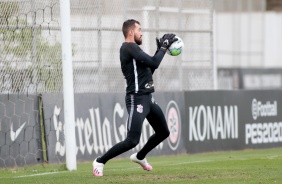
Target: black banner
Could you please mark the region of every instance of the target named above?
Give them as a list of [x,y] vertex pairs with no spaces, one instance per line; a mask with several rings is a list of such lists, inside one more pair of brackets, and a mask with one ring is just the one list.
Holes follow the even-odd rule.
[[[269,148],[282,146],[282,111],[280,107],[282,103],[282,90],[251,90],[241,91],[208,91],[168,92],[153,94],[154,99],[160,106],[165,114],[170,132],[170,137],[157,146],[148,156],[176,154],[187,152],[192,153],[227,150],[235,150],[253,148]],[[124,93],[97,93],[93,94],[75,94],[75,109],[76,149],[77,161],[90,161],[103,154],[115,144],[125,139],[127,131],[127,119],[128,115],[125,106]],[[0,131],[0,167],[12,167],[42,163],[43,158],[42,153],[41,132],[39,118],[39,100],[37,96],[13,95],[0,95],[0,114],[1,118]],[[65,141],[64,126],[68,126],[64,121],[63,99],[61,94],[45,94],[41,97],[43,101],[45,136],[47,145],[48,161],[52,163],[65,162]],[[141,149],[149,138],[154,132],[148,122],[144,120],[141,140],[137,147],[119,156],[126,157]]]
[[186,122],[188,125],[186,139],[185,137],[187,152],[191,153],[226,150],[234,150],[250,148],[268,148],[282,146],[282,108],[278,108],[282,105],[282,92],[278,90],[255,91],[251,90],[249,91],[198,91],[186,92],[185,96],[186,104]]
[[42,162],[42,153],[41,136],[39,118],[38,101],[38,97],[34,95],[6,94],[1,94],[0,97],[0,139],[0,167],[12,167],[37,164]]
[[[90,161],[103,154],[115,144],[125,139],[127,132],[127,118],[128,116],[124,100],[125,98],[124,93],[96,93],[94,94],[75,94],[75,116],[77,156],[77,161]],[[153,94],[154,99],[161,107],[167,119],[169,127],[171,131],[170,137],[155,148],[149,155],[163,155],[183,153],[185,152],[185,145],[182,137],[184,124],[182,121],[184,120],[184,93],[178,92],[173,93],[159,93]],[[43,102],[45,122],[45,126],[47,138],[48,156],[49,162],[64,162],[65,156],[64,126],[68,124],[64,122],[63,105],[62,95],[54,94],[43,94]],[[119,156],[122,157],[129,157],[130,155],[143,147],[152,133],[153,135],[153,130],[146,120],[143,122],[142,135],[138,146],[132,150]]]

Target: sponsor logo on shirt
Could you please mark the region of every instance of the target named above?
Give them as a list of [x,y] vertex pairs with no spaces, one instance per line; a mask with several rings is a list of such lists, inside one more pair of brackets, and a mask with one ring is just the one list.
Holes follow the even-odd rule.
[[148,82],[150,83],[145,84],[145,88],[149,89],[155,86],[154,85],[152,82]]

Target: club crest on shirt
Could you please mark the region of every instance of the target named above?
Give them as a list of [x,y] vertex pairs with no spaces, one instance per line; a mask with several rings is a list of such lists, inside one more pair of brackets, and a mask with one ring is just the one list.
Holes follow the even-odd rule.
[[143,111],[143,107],[140,103],[140,105],[137,105],[137,112],[142,113]]

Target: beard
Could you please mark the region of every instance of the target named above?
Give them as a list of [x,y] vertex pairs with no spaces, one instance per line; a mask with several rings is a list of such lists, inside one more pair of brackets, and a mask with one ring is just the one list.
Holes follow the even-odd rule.
[[135,36],[134,35],[134,40],[137,45],[141,45],[142,43],[142,38],[141,37],[139,38]]

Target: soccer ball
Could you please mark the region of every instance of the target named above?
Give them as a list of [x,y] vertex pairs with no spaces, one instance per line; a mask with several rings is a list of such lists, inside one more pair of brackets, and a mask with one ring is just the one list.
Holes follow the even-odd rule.
[[167,52],[169,55],[176,56],[180,54],[181,54],[182,50],[184,46],[184,44],[181,38],[177,36],[175,36],[175,38],[179,39],[171,44],[171,45],[167,50]]

